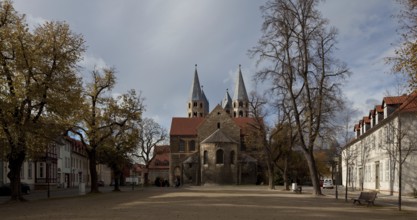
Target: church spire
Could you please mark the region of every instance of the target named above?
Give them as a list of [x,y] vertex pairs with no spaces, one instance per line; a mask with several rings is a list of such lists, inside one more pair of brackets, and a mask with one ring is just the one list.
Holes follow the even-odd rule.
[[236,80],[235,91],[234,90],[233,103],[233,116],[236,117],[248,117],[249,113],[249,101],[241,70],[241,65],[239,65],[239,69],[238,76]]
[[194,76],[190,93],[190,101],[197,101],[202,99],[202,96],[200,84],[197,69],[197,64],[195,64],[195,69]]
[[246,89],[242,75],[241,69],[241,65],[239,65],[239,69],[238,78],[237,77],[235,88],[233,100],[236,101],[236,100],[241,101],[248,101],[248,96],[246,90]]
[[194,76],[190,92],[190,96],[189,98],[187,111],[188,115],[189,118],[194,117],[205,117],[208,113],[209,106],[208,101],[204,93],[201,88],[198,75],[197,69],[197,65],[196,63],[195,68]]
[[228,91],[228,88],[226,91],[225,97],[223,99],[221,104],[224,110],[229,114],[232,112],[232,100]]

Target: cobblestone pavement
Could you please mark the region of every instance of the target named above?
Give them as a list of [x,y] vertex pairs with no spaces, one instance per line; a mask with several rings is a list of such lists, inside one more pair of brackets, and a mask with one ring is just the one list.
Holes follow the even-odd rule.
[[41,198],[34,197],[27,202],[19,203],[3,202],[0,206],[0,219],[148,219],[159,219],[163,220],[176,219],[257,219],[322,219],[416,219],[417,213],[417,199],[404,197],[403,211],[397,211],[396,201],[397,197],[378,195],[376,206],[370,207],[351,204],[350,197],[355,197],[360,192],[349,192],[349,199],[345,203],[343,191],[338,195],[339,199],[335,199],[334,190],[323,190],[324,196],[311,196],[311,188],[305,186],[301,195],[279,189],[275,190],[269,190],[264,186],[208,186],[203,187],[159,188],[154,187],[142,188],[137,188],[133,191],[129,188],[123,188],[121,193],[111,192],[111,188],[103,188],[104,193],[79,196],[73,188],[74,194],[70,197],[58,197],[58,194],[46,200],[43,193]]

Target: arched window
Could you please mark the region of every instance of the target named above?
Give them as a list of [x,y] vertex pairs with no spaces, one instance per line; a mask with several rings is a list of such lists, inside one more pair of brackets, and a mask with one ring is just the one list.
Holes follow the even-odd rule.
[[235,153],[236,152],[232,151],[230,153],[230,163],[233,164],[234,164],[235,161],[234,156],[235,158]]
[[220,122],[217,123],[217,128],[220,129]]
[[208,162],[208,152],[206,151],[204,151],[203,160],[203,164],[207,164]]
[[234,117],[236,117],[236,111],[234,111]]
[[239,117],[243,117],[243,111],[239,111]]
[[180,140],[179,143],[179,152],[184,152],[185,150],[185,144],[184,140]]
[[203,108],[203,104],[201,102],[200,104],[200,108]]
[[241,100],[239,103],[239,107],[243,107],[243,102]]
[[195,107],[197,107],[197,102],[194,102],[193,105]]
[[188,104],[189,109],[191,109],[191,103]]
[[223,159],[224,154],[223,150],[220,149],[216,151],[216,164],[223,164],[224,162],[224,157]]
[[189,151],[195,151],[195,141],[193,140],[191,141],[190,142]]

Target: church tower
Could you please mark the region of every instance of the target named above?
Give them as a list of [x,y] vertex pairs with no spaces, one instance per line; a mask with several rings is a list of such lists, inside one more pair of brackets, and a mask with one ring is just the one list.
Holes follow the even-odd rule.
[[241,65],[239,65],[239,70],[238,77],[236,81],[235,89],[233,99],[233,117],[237,118],[238,117],[248,117],[249,115],[249,101],[244,82],[241,71]]
[[195,70],[194,77],[191,88],[190,95],[187,108],[188,117],[190,118],[197,117],[204,117],[208,114],[209,108],[209,103],[205,95],[203,90],[201,88],[198,76],[197,69],[197,63],[195,66]]

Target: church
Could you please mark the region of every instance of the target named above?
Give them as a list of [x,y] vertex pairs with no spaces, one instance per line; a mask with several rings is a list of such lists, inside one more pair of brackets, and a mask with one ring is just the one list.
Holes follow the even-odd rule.
[[260,151],[248,146],[245,141],[248,131],[256,121],[251,115],[249,109],[249,100],[242,74],[240,64],[238,74],[235,83],[233,100],[227,90],[225,95],[220,104],[216,106],[209,113],[209,103],[204,92],[201,88],[196,65],[190,93],[186,108],[188,117],[173,117],[170,130],[170,156],[169,177],[171,184],[179,180],[181,184],[198,185],[204,185],[213,184],[217,185],[246,184],[253,184],[257,183],[258,163],[255,154]]

